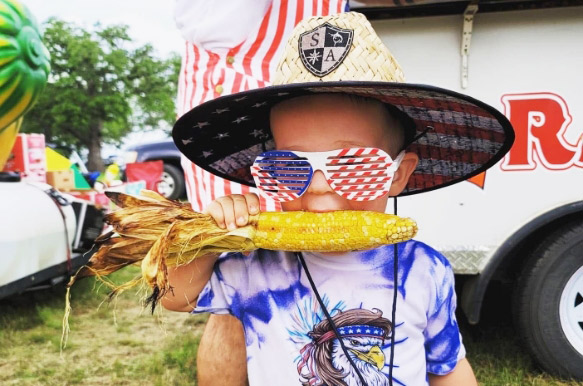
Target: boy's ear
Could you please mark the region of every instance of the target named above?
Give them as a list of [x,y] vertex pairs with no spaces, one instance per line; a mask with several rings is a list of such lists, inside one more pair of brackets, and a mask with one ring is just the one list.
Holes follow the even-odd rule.
[[393,178],[393,181],[388,195],[393,197],[399,195],[405,188],[410,177],[416,168],[419,161],[419,156],[415,153],[409,152],[404,155],[403,159],[400,165]]

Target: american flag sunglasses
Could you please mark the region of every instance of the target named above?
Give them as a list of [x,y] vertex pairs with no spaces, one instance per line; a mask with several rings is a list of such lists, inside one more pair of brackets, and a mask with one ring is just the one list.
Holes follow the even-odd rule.
[[251,168],[251,173],[257,186],[262,194],[279,202],[291,201],[300,197],[307,189],[316,170],[321,170],[331,188],[339,195],[350,200],[361,201],[373,200],[388,193],[395,173],[405,153],[401,152],[394,161],[384,150],[376,148],[346,148],[324,152],[307,152],[280,150],[267,151],[257,156]]

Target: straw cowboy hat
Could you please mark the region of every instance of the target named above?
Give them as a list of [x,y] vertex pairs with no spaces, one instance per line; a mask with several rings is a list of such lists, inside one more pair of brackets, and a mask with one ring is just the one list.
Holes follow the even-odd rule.
[[197,106],[179,119],[173,129],[173,138],[180,151],[194,163],[218,176],[250,186],[256,186],[249,170],[257,155],[275,148],[269,126],[270,107],[286,99],[318,93],[344,93],[373,98],[395,107],[409,123],[407,136],[411,142],[407,149],[418,154],[420,161],[401,196],[433,190],[465,180],[489,168],[502,158],[514,142],[514,133],[510,122],[496,109],[471,97],[453,91],[426,85],[404,83],[404,75],[399,65],[362,14],[350,12],[323,17],[315,17],[304,20],[297,25],[288,41],[282,58],[277,68],[273,86],[246,91],[218,98]]

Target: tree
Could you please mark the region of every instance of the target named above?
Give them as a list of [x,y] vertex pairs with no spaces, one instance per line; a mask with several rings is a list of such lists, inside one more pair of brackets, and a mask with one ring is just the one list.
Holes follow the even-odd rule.
[[24,121],[22,131],[44,133],[47,140],[62,146],[67,144],[75,150],[88,149],[88,166],[90,170],[103,170],[104,166],[101,156],[101,147],[103,142],[117,143],[135,127],[149,129],[158,127],[164,122],[171,124],[176,118],[174,103],[180,60],[176,53],[166,60],[157,58],[151,45],[135,47],[127,32],[128,26],[95,26],[93,31],[87,31],[71,23],[51,18],[46,24],[43,40],[51,55],[51,72],[47,86],[35,106],[27,115]]

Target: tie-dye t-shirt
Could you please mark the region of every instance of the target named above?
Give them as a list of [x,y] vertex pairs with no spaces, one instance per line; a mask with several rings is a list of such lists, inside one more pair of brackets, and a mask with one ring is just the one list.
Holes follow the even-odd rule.
[[[317,385],[360,385],[358,376],[344,354],[315,297],[300,263],[294,253],[259,250],[247,256],[237,253],[226,254],[217,261],[212,277],[200,294],[195,312],[230,313],[242,321],[246,338],[249,381],[251,385]],[[394,385],[421,385],[427,383],[427,373],[445,374],[451,371],[465,354],[455,316],[456,301],[453,272],[447,260],[435,250],[416,240],[399,244],[398,263],[398,290],[395,323],[395,347],[392,376]],[[372,250],[340,254],[303,253],[304,257],[317,289],[334,321],[349,355],[369,386],[389,384],[391,318],[393,298],[393,245]]]

